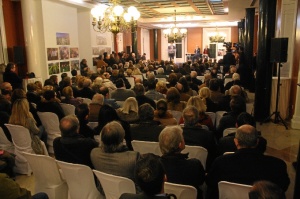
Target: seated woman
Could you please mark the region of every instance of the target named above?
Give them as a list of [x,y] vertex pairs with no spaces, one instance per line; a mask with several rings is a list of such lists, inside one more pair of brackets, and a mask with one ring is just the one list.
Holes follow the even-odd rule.
[[177,121],[173,116],[167,109],[167,101],[165,99],[161,99],[156,103],[157,108],[154,112],[154,121],[158,121],[163,125],[165,126],[170,125],[177,125]]
[[65,96],[65,99],[62,99],[61,102],[64,103],[74,105],[76,107],[80,104],[82,103],[82,99],[76,98],[74,98],[73,94],[73,90],[71,86],[66,86],[68,87],[65,87],[62,91],[63,96]]
[[168,104],[168,110],[173,110],[182,112],[186,106],[186,102],[180,101],[180,94],[178,90],[174,87],[170,87],[172,88],[169,88],[167,92],[166,97]]
[[211,100],[210,95],[210,91],[208,87],[204,87],[199,90],[199,95],[202,100],[206,106],[207,107],[206,111],[209,112],[216,112],[218,110],[217,105],[218,104],[216,104]]
[[129,123],[134,123],[138,121],[139,120],[138,111],[138,105],[137,101],[134,97],[130,97],[126,99],[123,105],[123,108],[121,108],[117,109],[117,113],[120,119]]
[[131,143],[131,138],[130,127],[129,123],[120,119],[117,114],[116,110],[109,105],[105,104],[100,108],[100,109],[98,117],[98,126],[94,129],[97,136],[98,135],[99,135],[106,124],[113,121],[118,121],[122,126],[125,131],[125,138],[128,149],[133,150]]
[[36,126],[36,122],[32,115],[29,111],[29,104],[26,98],[21,98],[23,99],[18,99],[14,101],[12,108],[12,113],[9,120],[9,124],[20,125],[28,129],[29,130],[32,141],[31,145],[33,150],[37,154],[45,154],[44,150],[43,149],[41,141],[38,136],[40,132],[39,128]]
[[117,121],[113,121],[106,124],[103,128],[101,132],[101,143],[99,148],[94,148],[91,152],[90,156],[93,165],[96,170],[107,173],[128,178],[135,181],[134,172],[137,160],[140,158],[140,154],[135,151],[130,151],[127,147],[123,142],[125,136],[125,132],[121,124]]
[[[187,106],[195,106],[199,112],[199,118],[198,123],[202,125],[206,125],[211,131],[215,129],[214,128],[212,120],[209,115],[208,116],[205,112],[206,110],[206,106],[199,96],[192,96],[187,103]],[[179,123],[180,124],[184,124],[183,116],[182,118],[181,116]]]

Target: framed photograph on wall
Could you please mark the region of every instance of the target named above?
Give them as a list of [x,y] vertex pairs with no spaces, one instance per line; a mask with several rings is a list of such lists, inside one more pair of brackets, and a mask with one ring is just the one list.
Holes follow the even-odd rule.
[[58,48],[47,48],[47,57],[48,61],[57,60],[58,60]]
[[60,49],[59,50],[60,60],[64,60],[69,59],[69,47],[63,46],[58,48]]
[[74,48],[70,48],[70,58],[79,58],[79,49],[75,47]]
[[70,45],[70,38],[69,33],[56,33],[56,37],[57,45]]
[[49,75],[58,74],[60,72],[59,69],[59,62],[55,62],[51,63],[48,63],[48,71]]
[[70,70],[70,62],[68,61],[64,61],[66,62],[60,62],[60,72],[62,73],[71,71]]
[[79,60],[72,60],[71,63],[71,70],[75,70],[73,69],[78,70],[79,70]]
[[100,52],[100,51],[99,47],[92,47],[92,53],[93,55],[97,55],[98,56]]

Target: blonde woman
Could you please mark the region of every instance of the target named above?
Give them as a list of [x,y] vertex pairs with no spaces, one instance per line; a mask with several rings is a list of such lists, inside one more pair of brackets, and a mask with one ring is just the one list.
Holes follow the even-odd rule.
[[32,141],[31,145],[33,149],[36,154],[44,154],[44,153],[41,141],[38,136],[40,132],[39,128],[36,126],[36,122],[32,115],[29,111],[29,104],[26,98],[21,98],[23,99],[18,99],[14,101],[12,108],[12,112],[9,120],[9,124],[18,125],[22,126],[28,129],[30,133]]
[[211,97],[210,89],[208,87],[204,87],[199,90],[199,95],[202,100],[206,106],[207,107],[206,111],[209,112],[216,112],[217,110],[217,104],[216,104],[212,101],[210,97]]
[[130,97],[126,99],[123,105],[123,108],[121,108],[117,109],[117,113],[120,119],[129,123],[134,123],[138,121],[139,120],[138,111],[138,105],[137,101],[134,97]]
[[[198,123],[202,125],[206,125],[210,130],[214,130],[214,125],[213,127],[212,119],[205,113],[207,108],[206,106],[199,96],[191,96],[187,103],[187,106],[195,106],[199,112],[199,118]],[[181,116],[179,123],[182,124],[184,123],[183,119]]]

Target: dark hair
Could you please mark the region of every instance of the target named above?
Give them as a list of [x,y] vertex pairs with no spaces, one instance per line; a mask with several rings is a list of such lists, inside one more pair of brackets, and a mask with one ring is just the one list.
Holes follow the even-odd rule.
[[103,86],[101,88],[100,86],[99,93],[100,95],[101,93],[104,97],[109,93],[109,89],[107,87]]
[[124,80],[122,78],[118,78],[116,81],[116,86],[117,88],[121,88],[121,87],[125,86]]
[[219,85],[218,79],[214,78],[210,80],[209,83],[209,89],[213,91],[217,91],[218,90],[220,86]]
[[85,103],[81,103],[83,104],[79,104],[76,108],[75,111],[75,115],[76,115],[80,123],[80,124],[84,122],[87,122],[86,117],[89,113],[89,108],[87,104]]
[[68,76],[68,74],[66,73],[62,73],[61,76],[62,81],[64,78]]
[[77,70],[73,69],[71,72],[72,77],[73,76],[77,76]]
[[162,186],[164,181],[165,171],[163,165],[160,160],[159,156],[157,156],[153,154],[144,154],[142,158],[137,161],[135,169],[135,178],[137,182],[137,183],[143,191],[144,192],[148,195],[152,196],[160,193],[162,189]]
[[27,90],[30,92],[37,90],[37,85],[34,83],[28,83],[27,86]]
[[103,127],[108,123],[115,120],[119,121],[120,119],[117,114],[116,110],[112,107],[109,105],[105,104],[100,108],[98,116],[98,125],[95,130],[96,130],[96,133],[99,134]]
[[184,93],[188,92],[190,88],[189,87],[188,83],[185,77],[181,77],[178,82],[181,84],[182,84],[183,87],[182,92]]
[[46,79],[44,82],[44,86],[51,85],[49,86],[54,86],[54,81],[51,79]]
[[43,97],[48,101],[54,98],[55,98],[55,92],[52,90],[47,90],[43,93]]
[[247,112],[244,112],[240,113],[238,117],[237,118],[236,124],[237,122],[238,127],[244,125],[244,124],[248,124],[254,127],[256,127],[256,122],[254,117],[248,113]]
[[178,90],[174,87],[172,87],[168,89],[166,96],[166,98],[168,102],[172,102],[176,104],[180,102],[180,94]]
[[5,72],[10,72],[11,70],[15,65],[15,63],[11,62],[9,62],[6,67],[5,70]]
[[164,99],[160,99],[159,101],[158,99],[156,106],[157,106],[158,116],[161,117],[165,116],[167,111],[167,101]]
[[26,92],[22,89],[16,89],[12,92],[11,97],[11,103],[13,104],[17,99],[21,99],[26,98]]
[[148,90],[154,90],[156,87],[156,83],[155,79],[152,79],[148,80],[147,86],[148,84]]
[[134,86],[133,91],[135,92],[136,96],[140,96],[144,95],[145,91],[145,89],[143,85],[144,84],[138,83]]
[[244,98],[240,96],[232,96],[232,98],[230,102],[230,106],[232,111],[236,114],[239,114],[243,112],[246,112],[246,103]]

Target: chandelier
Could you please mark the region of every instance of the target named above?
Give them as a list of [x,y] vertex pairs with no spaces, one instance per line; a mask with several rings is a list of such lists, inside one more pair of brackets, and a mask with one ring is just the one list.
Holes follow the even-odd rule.
[[212,32],[207,35],[209,35],[209,39],[211,43],[221,43],[225,42],[226,34],[222,32],[220,33],[219,34],[218,30],[216,26],[216,32]]
[[178,27],[177,29],[176,22],[176,10],[174,10],[175,14],[175,16],[174,27],[163,30],[163,31],[165,38],[168,38],[168,41],[171,42],[177,41],[180,40],[186,36],[187,30],[188,29],[183,28],[179,29]]
[[111,32],[114,34],[116,34],[120,32],[125,32],[131,29],[131,32],[135,32],[137,28],[137,21],[140,17],[140,13],[135,6],[131,6],[128,8],[126,13],[124,13],[124,11],[123,7],[119,5],[120,1],[121,0],[110,0],[109,2],[109,6],[105,5],[106,4],[101,4],[92,9],[91,12],[93,19],[92,24],[95,31],[103,33],[104,32]]

